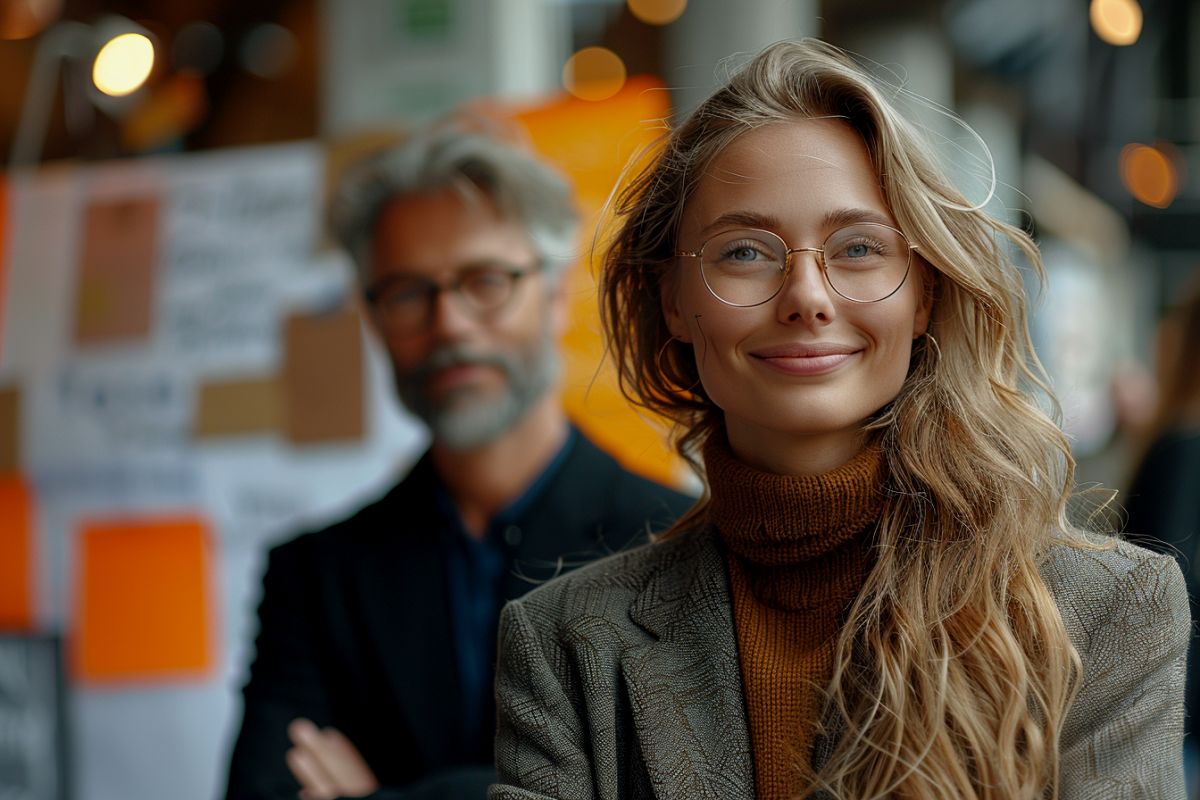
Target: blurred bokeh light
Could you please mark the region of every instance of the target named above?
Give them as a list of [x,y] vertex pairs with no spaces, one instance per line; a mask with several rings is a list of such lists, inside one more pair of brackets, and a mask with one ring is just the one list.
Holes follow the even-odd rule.
[[613,97],[623,86],[626,79],[626,67],[620,57],[611,50],[603,47],[587,47],[578,51],[568,59],[563,69],[563,84],[567,91],[574,96],[584,100],[599,101]]
[[657,25],[666,25],[678,19],[684,12],[687,6],[687,0],[627,0],[627,5],[631,13],[638,19],[648,24]]
[[147,36],[137,33],[126,33],[114,37],[101,48],[95,58],[92,74],[95,85],[102,93],[115,97],[121,97],[132,93],[142,86],[151,73],[154,63],[154,45]]
[[1178,160],[1167,145],[1152,146],[1134,143],[1125,146],[1120,152],[1119,167],[1122,182],[1134,198],[1143,204],[1156,208],[1167,208],[1177,197],[1181,184],[1181,171]]
[[1135,43],[1140,35],[1143,23],[1143,14],[1140,5],[1134,0],[1092,0],[1089,11],[1089,15],[1092,27],[1099,38],[1112,45],[1125,46]]
[[276,79],[287,73],[295,63],[298,47],[295,36],[286,28],[281,25],[273,23],[266,23],[256,27],[248,33],[242,44],[241,51],[242,64],[249,73],[264,79]]

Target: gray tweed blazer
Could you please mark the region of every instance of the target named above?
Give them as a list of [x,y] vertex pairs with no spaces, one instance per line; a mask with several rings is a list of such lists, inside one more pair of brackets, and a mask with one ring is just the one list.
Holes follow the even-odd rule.
[[[724,559],[714,531],[703,529],[607,558],[546,584],[506,607],[501,618],[497,683],[499,721],[496,748],[499,783],[490,788],[489,800],[650,800],[751,800],[754,796],[754,773]],[[1184,579],[1174,560],[1113,539],[1111,549],[1097,552],[1060,546],[1041,569],[1083,662],[1083,683],[1065,723],[1061,745],[1062,800],[1123,799],[1184,800],[1182,757],[1183,687],[1190,618]],[[818,741],[814,757],[818,765],[828,756],[828,743]]]

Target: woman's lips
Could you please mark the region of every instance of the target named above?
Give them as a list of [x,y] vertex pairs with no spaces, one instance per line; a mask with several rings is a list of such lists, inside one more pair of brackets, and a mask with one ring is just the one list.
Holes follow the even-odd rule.
[[803,376],[820,375],[834,370],[849,360],[859,351],[851,347],[833,344],[814,344],[812,345],[787,345],[761,349],[750,354],[765,365],[786,374]]

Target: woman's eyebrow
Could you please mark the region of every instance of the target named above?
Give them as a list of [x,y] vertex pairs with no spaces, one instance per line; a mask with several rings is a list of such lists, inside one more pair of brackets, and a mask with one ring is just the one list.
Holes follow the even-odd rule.
[[779,218],[774,215],[742,210],[723,213],[699,231],[703,237],[715,231],[732,227],[746,227],[770,230],[779,230],[782,226]]
[[[763,229],[778,232],[784,227],[781,218],[772,214],[746,210],[736,210],[722,214],[701,229],[700,234],[705,237],[716,231],[733,227],[746,227]],[[821,225],[825,230],[863,222],[872,222],[895,227],[895,221],[887,214],[877,209],[854,207],[847,207],[828,211],[822,216]]]
[[825,228],[834,228],[857,223],[866,222],[878,223],[889,226],[895,226],[895,222],[890,215],[876,209],[849,207],[830,211],[825,214],[822,221]]

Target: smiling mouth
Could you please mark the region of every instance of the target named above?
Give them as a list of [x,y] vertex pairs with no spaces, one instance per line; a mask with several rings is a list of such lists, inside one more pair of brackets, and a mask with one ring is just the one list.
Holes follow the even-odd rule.
[[848,348],[808,348],[773,351],[750,354],[756,359],[771,368],[789,375],[807,376],[824,374],[833,371],[853,358],[859,351]]

